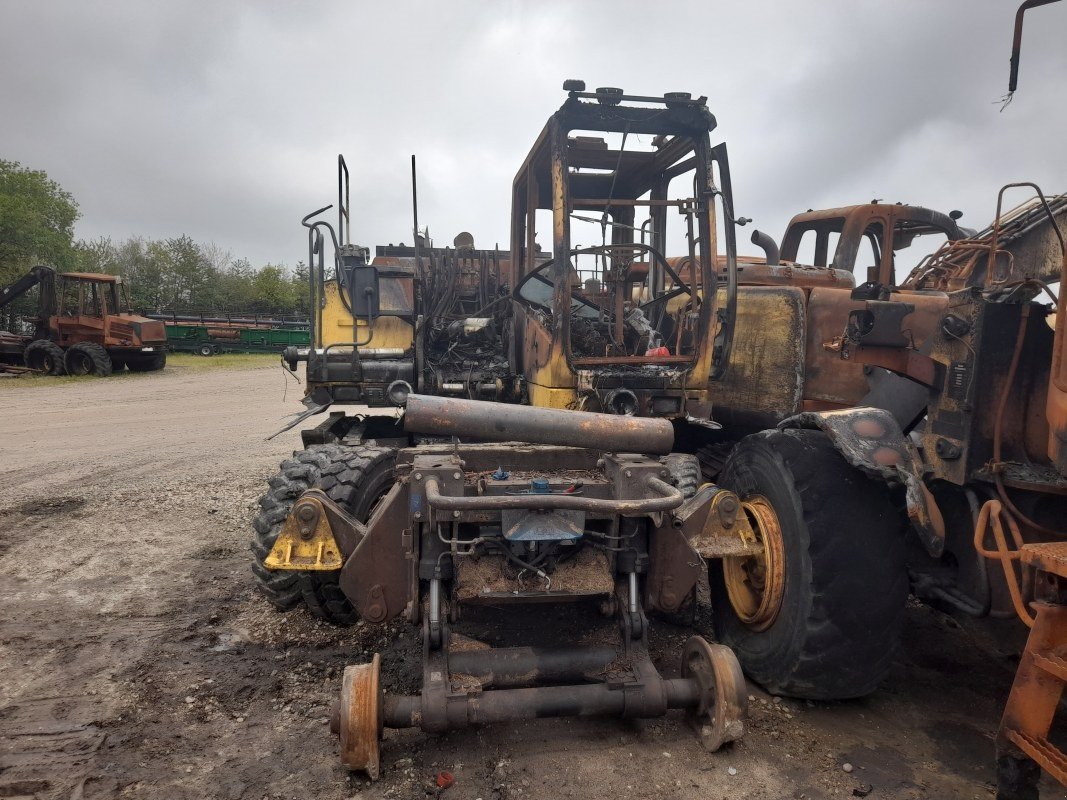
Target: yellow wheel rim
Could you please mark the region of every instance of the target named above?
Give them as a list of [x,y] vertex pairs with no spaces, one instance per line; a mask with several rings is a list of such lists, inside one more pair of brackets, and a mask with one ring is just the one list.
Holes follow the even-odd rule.
[[778,615],[784,594],[785,580],[784,544],[778,518],[770,502],[762,495],[752,495],[742,500],[742,508],[763,548],[761,555],[723,559],[723,574],[729,600],[739,619],[747,626],[757,631],[764,630],[772,625]]

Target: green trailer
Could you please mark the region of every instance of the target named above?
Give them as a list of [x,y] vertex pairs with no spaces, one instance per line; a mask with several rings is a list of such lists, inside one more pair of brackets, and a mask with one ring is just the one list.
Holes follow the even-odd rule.
[[166,319],[167,344],[170,350],[180,352],[194,352],[207,356],[223,353],[280,353],[288,347],[307,348],[310,342],[309,332],[307,328],[294,327],[290,322],[282,326],[270,326],[259,322],[189,321]]

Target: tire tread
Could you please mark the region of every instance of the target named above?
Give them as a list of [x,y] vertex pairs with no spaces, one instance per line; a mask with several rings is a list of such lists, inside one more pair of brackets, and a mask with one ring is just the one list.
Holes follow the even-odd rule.
[[[283,461],[279,472],[268,480],[268,490],[259,500],[260,509],[252,523],[254,534],[250,547],[255,556],[253,570],[259,589],[276,608],[285,612],[303,603],[312,614],[334,624],[349,625],[358,621],[358,615],[339,587],[339,571],[270,571],[262,564],[273,547],[296,499],[309,488],[319,487],[333,500],[360,517],[371,509],[361,507],[372,503],[375,498],[363,497],[367,490],[374,492],[387,477],[390,486],[395,452],[390,448],[330,443],[312,446]],[[336,469],[344,473],[344,480],[337,479]]]
[[[716,610],[717,626],[726,643],[736,647],[747,672],[772,692],[811,699],[842,699],[862,696],[874,691],[887,674],[898,652],[908,589],[902,521],[885,487],[849,466],[822,432],[807,430],[765,431],[746,438],[724,466],[722,484],[742,493],[751,487],[751,453],[770,459],[800,501],[811,573],[806,595],[810,602],[801,619],[795,619],[794,646],[780,663],[762,663],[753,658],[747,664],[741,624],[720,624],[726,612]],[[719,592],[720,605],[725,598],[724,591]]]

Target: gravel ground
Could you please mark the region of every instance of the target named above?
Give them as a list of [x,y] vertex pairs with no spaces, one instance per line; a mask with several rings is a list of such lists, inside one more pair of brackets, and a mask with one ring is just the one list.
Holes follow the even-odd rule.
[[[742,742],[718,754],[705,754],[679,715],[653,721],[544,720],[430,737],[416,731],[386,732],[382,778],[372,785],[341,770],[326,720],[343,666],[382,651],[390,689],[417,681],[420,645],[405,626],[332,628],[300,611],[277,615],[256,593],[248,566],[249,523],[258,496],[279,461],[300,443],[296,431],[265,441],[298,406],[299,391],[270,360],[270,367],[203,370],[175,366],[158,373],[21,388],[0,379],[0,722],[0,797],[71,798],[416,798],[440,794],[454,800],[581,797],[586,798],[991,798],[993,735],[1021,642],[1015,624],[974,624],[916,604],[909,611],[907,646],[884,688],[864,701],[816,704],[773,698],[751,685],[751,728]],[[656,620],[653,651],[665,672],[671,673],[687,629]],[[442,792],[432,785],[439,769],[454,773],[455,784]],[[529,625],[567,627],[566,620],[541,613]],[[1063,797],[1058,787],[1046,787],[1042,797]]]

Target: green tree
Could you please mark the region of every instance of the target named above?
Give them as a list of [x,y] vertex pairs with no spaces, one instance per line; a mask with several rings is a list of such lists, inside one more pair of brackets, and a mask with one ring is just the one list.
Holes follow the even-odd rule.
[[255,271],[250,262],[243,257],[230,262],[219,276],[219,286],[220,296],[219,311],[242,313],[252,309],[255,296],[255,290],[253,286]]
[[301,260],[296,266],[292,275],[293,295],[294,302],[292,309],[286,313],[297,315],[310,315],[310,305],[309,268]]
[[268,264],[259,270],[253,279],[253,286],[255,293],[254,306],[253,310],[258,313],[291,313],[294,303],[294,297],[293,286],[284,266]]
[[109,237],[100,237],[91,241],[80,240],[73,245],[73,262],[72,267],[75,271],[114,274],[119,274],[116,265],[116,248]]
[[0,159],[0,285],[4,285],[18,278],[35,264],[40,263],[67,269],[74,263],[73,240],[73,226],[79,215],[77,204],[73,197],[43,171],[26,168],[15,162]]

